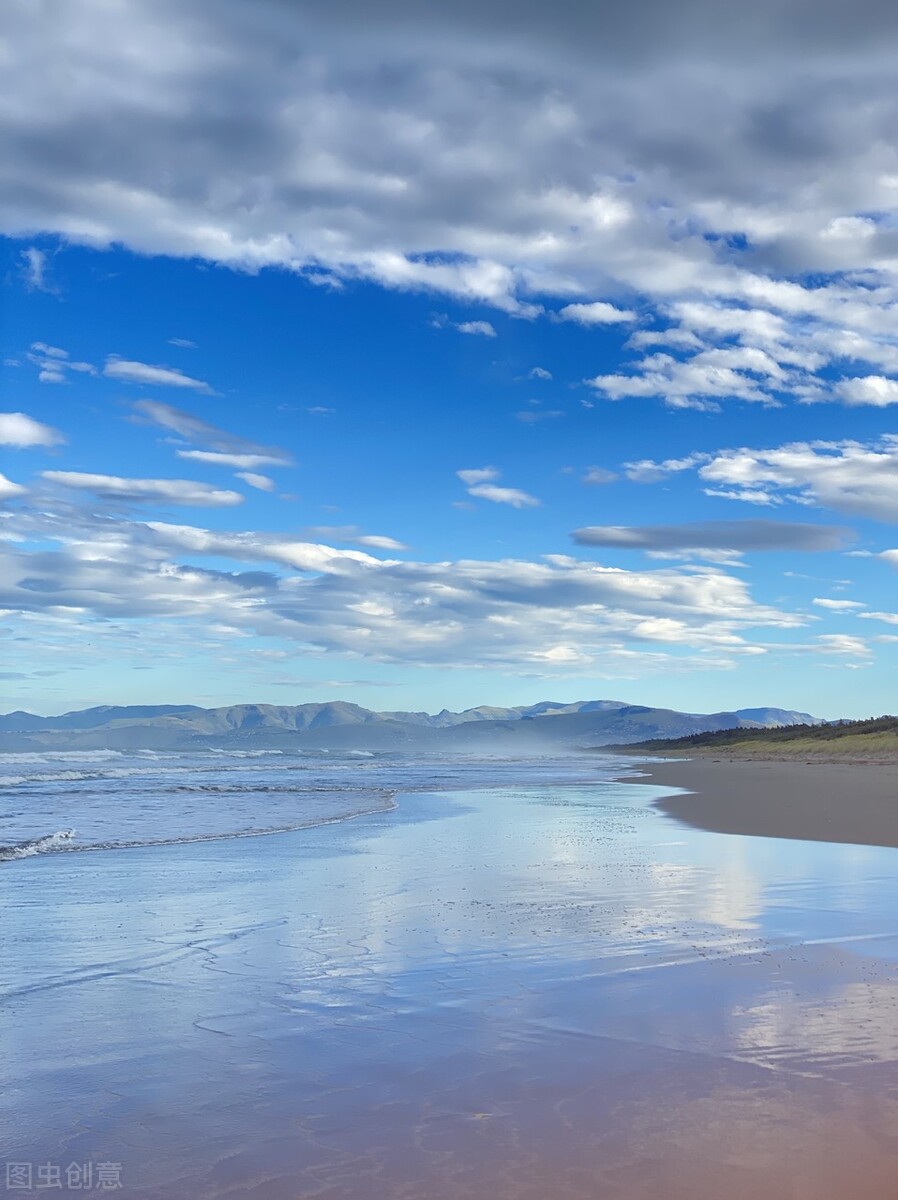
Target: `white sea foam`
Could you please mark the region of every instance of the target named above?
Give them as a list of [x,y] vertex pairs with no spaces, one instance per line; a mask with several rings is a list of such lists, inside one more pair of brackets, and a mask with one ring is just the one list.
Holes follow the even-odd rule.
[[64,848],[70,843],[74,836],[75,830],[59,830],[52,834],[28,840],[18,844],[9,846],[0,846],[0,862],[24,858]]
[[[444,760],[385,754],[316,753],[233,751],[143,753],[69,752],[67,756],[31,753],[4,756],[8,773],[0,782],[10,796],[0,817],[0,862],[39,854],[236,837],[302,828],[387,808],[394,793],[496,786],[508,777],[509,765],[502,762]],[[596,774],[594,765],[533,760],[525,768],[535,784],[548,772],[554,778]],[[77,841],[66,835],[68,826],[77,826]],[[524,765],[515,763],[513,777],[519,779]]]
[[49,765],[58,761],[85,762],[95,761],[99,762],[115,760],[126,756],[121,751],[105,749],[78,751],[54,751],[48,750],[40,752],[0,752],[0,762],[7,762],[11,764],[24,764]]

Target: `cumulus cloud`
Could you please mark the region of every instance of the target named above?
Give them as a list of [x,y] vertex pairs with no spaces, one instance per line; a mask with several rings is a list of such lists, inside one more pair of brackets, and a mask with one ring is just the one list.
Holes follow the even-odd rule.
[[626,477],[640,483],[656,483],[673,474],[695,470],[709,495],[759,505],[810,504],[855,516],[861,516],[892,523],[898,520],[898,435],[886,435],[874,443],[852,441],[820,442],[796,442],[768,449],[738,448],[721,450],[713,454],[700,453],[659,462],[646,460],[625,464]]
[[888,378],[878,375],[865,376],[867,377],[843,380],[836,387],[837,394],[850,406],[868,405],[883,407],[898,403],[898,380]]
[[710,521],[658,526],[590,526],[573,531],[572,538],[578,544],[583,545],[656,551],[676,550],[785,551],[829,551],[843,548],[850,534],[846,529],[830,526],[762,520]]
[[274,480],[267,476],[253,472],[247,471],[238,471],[235,476],[255,489],[270,493],[274,491],[277,485]]
[[890,436],[873,445],[847,441],[835,443],[794,443],[767,450],[741,449],[722,451],[699,468],[700,479],[716,488],[725,485],[756,492],[762,496],[807,501],[837,511],[888,522],[898,520],[898,439]]
[[539,506],[540,501],[522,490],[498,485],[495,481],[500,478],[500,472],[494,467],[464,469],[456,472],[457,476],[466,486],[469,495],[495,503],[508,505],[517,509]]
[[[898,286],[895,245],[898,174],[890,147],[898,112],[893,76],[898,20],[888,5],[865,0],[848,21],[838,0],[797,8],[767,0],[742,8],[689,0],[674,9],[655,0],[636,6],[524,4],[511,37],[502,6],[461,3],[435,8],[396,3],[336,9],[259,1],[252,23],[237,0],[210,5],[141,0],[110,9],[92,0],[70,0],[49,29],[38,8],[18,4],[10,16],[9,90],[21,100],[3,114],[6,174],[0,226],[8,234],[56,233],[70,242],[205,260],[245,270],[288,268],[318,283],[368,279],[386,287],[429,290],[530,318],[550,309],[599,325],[644,313],[639,345],[666,345],[681,366],[635,364],[620,376],[656,387],[671,375],[674,398],[711,405],[734,399],[853,400],[851,384],[895,371]],[[781,370],[745,354],[714,382],[704,355],[714,350],[762,352]],[[153,382],[192,387],[165,367]],[[615,380],[607,386],[626,398],[640,385]],[[31,248],[32,269],[40,280],[42,251]],[[710,391],[685,389],[701,377]]]
[[[30,551],[23,543],[0,545],[0,604],[15,611],[77,616],[81,628],[92,621],[100,643],[108,617],[150,618],[158,631],[167,619],[189,619],[282,639],[309,653],[334,653],[376,661],[530,671],[537,662],[571,671],[627,673],[700,667],[719,669],[760,650],[746,639],[749,631],[761,627],[797,629],[805,618],[754,601],[745,581],[717,568],[671,568],[629,572],[558,555],[536,560],[401,561],[265,532],[227,532],[155,521],[140,522],[73,509],[55,515],[44,507],[18,514],[16,530],[41,546]],[[194,565],[202,556],[216,559],[215,570]]]
[[558,311],[557,316],[559,320],[573,322],[585,326],[605,325],[630,322],[636,320],[636,314],[628,310],[619,309],[607,302],[597,301],[588,303],[575,303],[567,305]]
[[641,360],[630,374],[602,374],[586,381],[588,385],[613,400],[631,397],[654,397],[662,399],[669,407],[716,411],[721,401],[734,398],[773,406],[779,402],[764,385],[766,379],[778,377],[778,365],[760,351],[737,351],[717,348],[703,351],[684,363],[665,353],[657,353]]
[[190,377],[178,369],[151,365],[136,361],[127,360],[114,356],[107,357],[103,370],[103,375],[118,381],[140,385],[162,386],[193,390],[207,394],[213,394],[211,387],[204,381]]
[[711,456],[702,452],[698,452],[679,459],[669,459],[661,461],[655,461],[647,459],[624,463],[624,472],[627,478],[633,482],[642,483],[657,483],[672,475],[691,470],[700,464],[709,461]]
[[0,500],[8,499],[17,496],[25,494],[27,490],[24,486],[17,483],[0,473]]
[[237,492],[215,488],[207,484],[194,481],[174,479],[140,479],[67,471],[44,471],[42,476],[50,482],[69,488],[89,491],[102,498],[119,501],[138,502],[159,502],[193,506],[221,507],[232,506],[243,502],[243,496]]
[[35,420],[20,411],[0,414],[0,444],[19,448],[39,446],[50,447],[65,441],[63,435],[56,430]]
[[32,343],[27,359],[38,368],[38,382],[53,384],[67,382],[67,372],[81,373],[93,375],[97,373],[92,364],[80,361],[73,361],[66,350],[39,341]]
[[458,323],[456,327],[458,331],[464,334],[494,338],[497,336],[496,330],[490,322],[482,320],[475,320]]
[[528,372],[528,378],[546,381],[552,380],[553,376],[551,372],[545,368],[539,366],[535,366]]
[[463,469],[456,472],[459,479],[465,484],[470,487],[482,483],[492,481],[498,478],[500,474],[497,468],[488,466],[483,468]]

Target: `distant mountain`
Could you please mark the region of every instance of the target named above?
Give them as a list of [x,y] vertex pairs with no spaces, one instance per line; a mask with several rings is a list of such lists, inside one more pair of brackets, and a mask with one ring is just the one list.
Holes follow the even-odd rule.
[[387,719],[433,728],[444,728],[472,722],[518,721],[541,715],[560,715],[579,712],[615,710],[628,707],[625,702],[604,700],[594,701],[584,701],[567,704],[545,701],[528,706],[507,707],[481,706],[454,713],[445,709],[434,715],[421,712],[386,712],[379,714]]
[[482,706],[457,713],[376,712],[351,703],[335,702],[289,706],[246,704],[207,709],[191,705],[103,706],[46,718],[19,711],[0,716],[0,750],[54,749],[185,749],[209,747],[310,748],[455,751],[459,753],[520,752],[599,747],[655,739],[668,739],[726,729],[756,729],[821,722],[811,716],[771,707],[710,714],[692,714],[607,700],[591,700],[566,704],[548,701],[511,708]]
[[823,719],[816,718],[806,713],[776,708],[749,708],[736,710],[736,715],[748,721],[754,722],[765,728],[774,728],[798,725],[822,725],[826,723]]
[[52,730],[96,728],[117,720],[138,720],[173,714],[205,711],[197,706],[188,705],[122,706],[105,705],[67,713],[53,717],[43,717],[20,710],[7,714],[0,714],[0,731],[18,731],[38,729]]

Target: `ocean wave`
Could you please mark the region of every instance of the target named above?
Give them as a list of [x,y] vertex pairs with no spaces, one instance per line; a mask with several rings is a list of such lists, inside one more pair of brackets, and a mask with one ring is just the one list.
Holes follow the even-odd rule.
[[330,815],[318,815],[301,822],[232,830],[137,839],[114,839],[73,844],[74,830],[65,830],[10,846],[0,846],[0,863],[47,853],[132,849],[230,840],[283,834],[316,827],[341,823],[364,816],[393,810],[398,807],[392,791],[368,798],[377,801],[348,811]]
[[[52,771],[36,770],[32,773],[0,776],[0,787],[13,787],[31,784],[39,784],[112,780],[137,778],[152,779],[168,775],[197,774],[198,770],[196,763],[169,765],[159,765],[154,761],[148,761],[143,765],[128,767],[101,767]],[[216,759],[216,767],[202,768],[200,773],[210,773],[214,770],[215,774],[243,771],[247,769],[243,764],[228,765]],[[265,768],[266,773],[308,770],[305,764],[292,763]]]
[[75,831],[70,829],[57,831],[51,834],[29,840],[9,846],[0,846],[0,862],[24,858],[67,847],[74,836]]
[[230,757],[241,758],[249,758],[262,757],[272,755],[283,755],[284,751],[280,749],[237,750],[225,748],[213,748],[209,748],[205,753],[225,755]]
[[0,752],[0,762],[8,762],[12,764],[24,764],[49,765],[57,761],[107,761],[125,757],[124,752],[110,749],[97,749],[93,750],[62,750],[56,751],[48,750],[41,752],[28,751],[16,752]]

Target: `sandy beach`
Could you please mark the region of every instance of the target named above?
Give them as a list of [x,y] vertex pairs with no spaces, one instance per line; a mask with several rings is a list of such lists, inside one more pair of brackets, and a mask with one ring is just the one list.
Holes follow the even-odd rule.
[[651,784],[685,790],[686,794],[667,795],[655,802],[662,811],[697,828],[724,833],[877,846],[898,847],[898,764],[776,761],[698,758],[641,765]]
[[523,763],[517,783],[494,767],[448,769],[455,790],[398,795],[395,809],[277,835],[42,855],[3,864],[11,895],[5,918],[8,952],[0,1010],[0,1130],[7,1160],[25,1169],[116,1166],[126,1200],[663,1200],[843,1200],[849,1194],[892,1200],[898,1169],[898,988],[894,851],[879,847],[718,836],[671,820],[653,807],[662,785],[611,779],[620,762],[587,783],[580,760],[535,768]]

